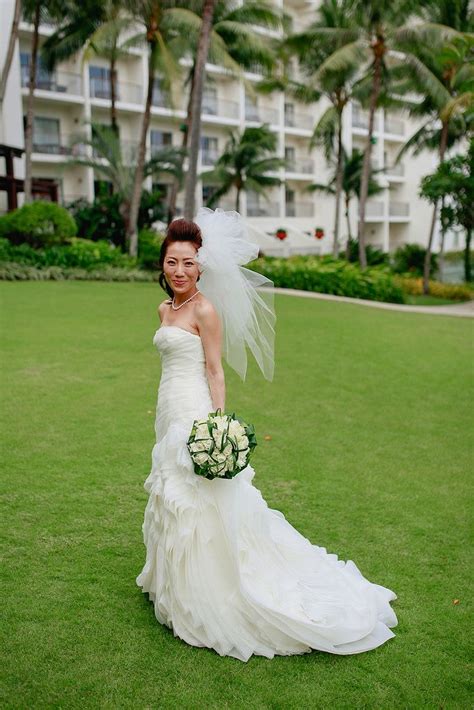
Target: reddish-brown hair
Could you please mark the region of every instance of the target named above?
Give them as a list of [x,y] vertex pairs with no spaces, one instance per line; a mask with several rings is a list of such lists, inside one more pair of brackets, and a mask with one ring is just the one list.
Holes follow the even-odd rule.
[[163,289],[167,292],[170,297],[174,295],[173,291],[167,282],[163,271],[166,254],[169,245],[174,242],[181,242],[190,241],[198,250],[202,245],[202,234],[197,224],[191,221],[180,218],[172,221],[168,226],[165,238],[161,246],[159,261],[159,267],[161,272],[158,280]]

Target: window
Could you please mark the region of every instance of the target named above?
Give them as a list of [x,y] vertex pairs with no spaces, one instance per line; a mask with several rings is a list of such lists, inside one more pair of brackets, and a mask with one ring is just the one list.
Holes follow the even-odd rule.
[[286,169],[290,171],[294,171],[295,169],[295,148],[292,146],[286,146],[285,149]]
[[[89,66],[90,94],[93,99],[94,98],[111,99],[111,89],[110,85],[111,81],[111,77],[110,68],[95,66]],[[118,88],[116,85],[116,98],[119,99]],[[115,81],[117,78],[116,71],[114,75]]]
[[47,118],[35,116],[33,126],[33,150],[36,152],[58,154],[62,153],[60,137],[60,123],[59,119]]
[[206,86],[203,92],[202,107],[202,112],[206,114],[217,115],[218,111],[218,107],[217,88],[213,86]]
[[152,105],[160,107],[168,107],[169,103],[167,99],[167,95],[163,88],[161,80],[159,78],[155,78],[154,80],[152,96]]
[[163,148],[167,146],[172,146],[172,132],[165,132],[158,130],[151,130],[150,134],[151,150],[151,154],[153,155],[157,152]]
[[218,158],[218,141],[217,137],[201,136],[201,157],[203,165],[213,165]]
[[294,104],[290,103],[285,103],[284,108],[285,121],[285,125],[290,126],[295,126],[295,119]]
[[[54,75],[49,72],[44,65],[40,55],[37,57],[36,80],[36,88],[41,89],[50,90],[54,89],[55,82]],[[21,78],[21,84],[25,87],[29,85],[29,78],[31,62],[31,54],[28,52],[20,52]]]
[[258,121],[260,120],[257,101],[258,100],[250,98],[246,93],[245,98],[245,116],[246,120],[251,121]]

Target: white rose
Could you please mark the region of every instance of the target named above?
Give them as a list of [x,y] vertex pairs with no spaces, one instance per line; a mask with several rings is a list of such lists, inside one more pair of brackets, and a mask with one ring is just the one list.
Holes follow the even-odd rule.
[[195,438],[198,439],[202,439],[207,438],[209,437],[209,433],[208,429],[207,424],[200,424],[197,428],[195,434]]
[[237,438],[238,447],[240,450],[244,449],[248,447],[249,443],[248,436],[244,435]]
[[197,453],[193,458],[195,462],[196,463],[200,466],[202,466],[208,462],[209,461],[209,457],[207,453]]
[[212,459],[218,463],[224,463],[226,460],[226,455],[221,452],[214,452],[212,456]]
[[238,467],[241,467],[246,465],[247,461],[247,456],[246,452],[240,452],[238,457],[237,462]]

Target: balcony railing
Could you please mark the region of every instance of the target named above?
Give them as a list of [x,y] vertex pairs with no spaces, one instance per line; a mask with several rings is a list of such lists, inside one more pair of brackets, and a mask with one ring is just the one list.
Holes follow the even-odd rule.
[[410,213],[410,207],[409,203],[401,202],[389,202],[389,217],[409,217]]
[[404,121],[400,119],[390,118],[385,118],[384,125],[384,132],[390,134],[403,136],[405,132],[405,125]]
[[369,122],[369,117],[367,113],[356,110],[353,110],[352,115],[352,127],[367,129]]
[[405,173],[405,169],[404,164],[400,163],[394,165],[386,167],[386,172],[388,176],[404,177]]
[[314,121],[313,117],[309,114],[302,113],[298,112],[292,112],[285,111],[284,118],[284,123],[285,127],[297,128],[302,129],[308,130],[312,130],[314,126]]
[[239,103],[235,101],[220,98],[208,97],[203,96],[202,115],[210,116],[210,115],[228,118],[239,118]]
[[257,204],[247,202],[247,216],[254,217],[274,217],[279,216],[279,204],[276,202],[262,202]]
[[216,162],[220,156],[219,155],[218,151],[210,149],[202,149],[201,152],[201,164],[207,166],[213,166]]
[[60,139],[50,139],[50,141],[33,135],[33,153],[48,155],[60,155],[77,157],[86,155],[86,145],[80,141],[76,135],[72,134],[61,135]]
[[266,107],[247,105],[245,108],[245,120],[249,122],[254,122],[275,124],[279,124],[279,113],[277,109]]
[[367,201],[366,205],[366,209],[365,211],[366,217],[384,217],[384,203],[376,201]]
[[293,159],[287,160],[286,167],[286,171],[289,172],[294,173],[313,174],[314,170],[314,161],[307,158],[303,158],[297,157]]
[[286,204],[286,217],[312,217],[314,214],[314,207],[313,203],[309,202],[290,202]]
[[[143,93],[140,85],[128,82],[117,81],[115,85],[116,97],[116,101],[128,103],[139,104],[143,104]],[[91,98],[98,99],[111,100],[111,88],[110,81],[100,78],[90,77],[90,94]]]
[[[49,74],[42,69],[37,72],[35,87],[37,89],[56,93],[65,94],[82,95],[82,80],[79,74],[60,71]],[[21,84],[23,88],[28,88],[29,84],[29,66],[23,65],[21,68]]]

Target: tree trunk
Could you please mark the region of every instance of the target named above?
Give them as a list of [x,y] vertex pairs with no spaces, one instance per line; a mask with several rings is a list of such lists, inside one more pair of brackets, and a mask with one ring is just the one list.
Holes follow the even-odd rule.
[[[434,232],[437,219],[438,203],[437,201],[434,205],[433,212],[428,241],[424,262],[423,279],[423,292],[425,295],[429,294],[429,279],[431,263],[431,254]],[[449,122],[443,122],[440,139],[439,156],[439,164],[441,164],[444,160],[447,144],[449,126]]]
[[[191,85],[188,100],[187,113],[185,127],[182,137],[182,148],[186,150],[188,144],[189,128],[192,122],[192,106],[193,90],[195,71],[195,66],[192,67],[191,74]],[[179,190],[179,181],[178,177],[175,177],[172,184],[168,204],[168,216],[167,221],[168,225],[173,221],[176,210],[177,197]]]
[[470,247],[472,231],[471,229],[466,229],[466,241],[464,253],[464,260],[465,282],[470,283],[472,278],[471,271],[470,251]]
[[350,219],[350,215],[349,210],[350,201],[347,197],[345,200],[345,213],[347,225],[348,235],[346,243],[345,252],[345,256],[347,261],[351,260],[350,259],[350,242],[352,238]]
[[201,29],[196,57],[196,66],[194,82],[192,93],[192,120],[189,139],[190,146],[189,153],[189,162],[185,186],[185,202],[184,213],[185,219],[191,220],[194,216],[195,200],[195,191],[197,175],[197,164],[200,139],[202,98],[203,91],[205,68],[209,48],[213,17],[216,0],[205,0],[203,9]]
[[21,0],[16,0],[15,4],[14,13],[6,56],[3,71],[0,80],[0,106],[3,102],[8,78],[14,54],[15,47],[18,36],[21,13]]
[[339,250],[338,246],[339,232],[340,207],[343,179],[343,157],[342,134],[342,110],[338,117],[339,121],[338,130],[338,147],[337,162],[336,177],[335,200],[334,236],[333,247],[333,253],[334,259],[338,257]]
[[[439,281],[444,282],[444,252],[445,238],[446,230],[444,222],[442,218],[441,223],[441,240],[439,256],[438,277]],[[442,216],[445,204],[445,200],[443,195],[441,207],[441,218]]]
[[240,198],[241,190],[238,188],[236,192],[236,206],[235,208],[238,213],[240,213]]
[[373,139],[374,118],[380,92],[382,64],[382,54],[376,50],[374,60],[374,72],[372,88],[370,100],[369,117],[368,133],[363,162],[359,200],[359,219],[358,230],[359,252],[359,262],[362,269],[367,268],[367,262],[365,244],[365,215],[371,167],[372,137]]
[[34,18],[34,28],[30,68],[29,83],[29,90],[27,102],[27,108],[25,132],[25,167],[24,190],[24,202],[28,203],[32,201],[32,160],[33,144],[34,98],[34,92],[36,84],[36,74],[39,39],[40,9],[40,0],[37,0],[35,7]]
[[114,132],[118,135],[118,127],[116,105],[116,57],[113,55],[110,61],[110,84],[111,106],[111,126]]
[[147,136],[150,120],[154,80],[154,48],[150,46],[149,51],[147,94],[141,129],[140,139],[138,148],[137,161],[134,178],[127,231],[127,239],[129,252],[130,256],[136,257],[138,253],[138,243],[137,222],[143,186],[145,158],[146,156],[146,144]]

